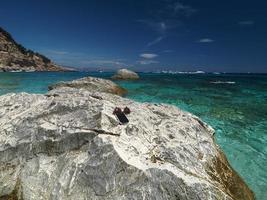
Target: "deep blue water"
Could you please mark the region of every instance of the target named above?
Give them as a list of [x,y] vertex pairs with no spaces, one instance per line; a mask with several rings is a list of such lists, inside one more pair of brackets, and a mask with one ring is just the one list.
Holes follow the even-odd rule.
[[[129,92],[127,97],[142,102],[155,102],[173,104],[180,108],[193,113],[201,118],[215,128],[217,142],[223,150],[234,169],[240,174],[254,192],[258,200],[265,200],[267,197],[267,75],[243,74],[227,74],[217,75],[213,74],[183,75],[141,73],[140,81],[118,81],[117,83],[126,88]],[[79,72],[57,73],[38,73],[0,73],[0,95],[10,92],[16,92],[43,93],[47,92],[47,86],[55,82],[71,80],[90,75],[107,78],[111,77],[111,73],[89,73]]]

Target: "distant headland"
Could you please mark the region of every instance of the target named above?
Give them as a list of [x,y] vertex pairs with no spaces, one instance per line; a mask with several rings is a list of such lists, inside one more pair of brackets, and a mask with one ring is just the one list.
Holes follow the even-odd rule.
[[25,48],[25,47],[20,44],[17,43],[9,33],[2,28],[0,26],[0,72],[21,72],[44,71],[74,71],[71,69],[62,67],[53,63],[50,59],[43,55],[33,51]]

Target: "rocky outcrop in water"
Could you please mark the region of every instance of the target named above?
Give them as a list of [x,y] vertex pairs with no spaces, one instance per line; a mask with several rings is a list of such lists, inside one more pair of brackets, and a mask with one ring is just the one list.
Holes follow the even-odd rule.
[[31,72],[29,71],[70,71],[66,69],[55,64],[49,59],[43,55],[40,54],[27,49],[15,41],[10,34],[0,27],[0,72],[5,72],[14,71],[18,72],[23,71]]
[[136,73],[130,70],[126,69],[121,69],[119,70],[118,70],[116,74],[113,77],[112,75],[112,79],[117,80],[134,80],[139,79],[139,75]]
[[[194,115],[180,110],[174,106],[159,104],[139,103],[113,94],[85,89],[78,87],[56,87],[45,95],[29,94],[25,93],[15,94],[8,94],[0,97],[0,197],[4,198],[25,199],[91,199],[95,200],[112,199],[145,199],[149,200],[184,199],[224,199],[228,200],[237,199],[255,199],[252,192],[228,163],[224,155],[216,145],[213,138],[214,130]],[[112,112],[117,105],[122,108],[126,106],[132,110],[128,116],[130,123],[121,126]],[[107,82],[99,79],[96,85]]]
[[127,90],[121,87],[113,82],[109,80],[99,78],[91,77],[87,77],[79,79],[72,81],[64,82],[60,82],[55,84],[48,87],[49,90],[64,88],[66,87],[71,88],[82,89],[93,92],[97,91],[98,92],[104,92],[118,95],[122,96],[126,94],[127,92]]

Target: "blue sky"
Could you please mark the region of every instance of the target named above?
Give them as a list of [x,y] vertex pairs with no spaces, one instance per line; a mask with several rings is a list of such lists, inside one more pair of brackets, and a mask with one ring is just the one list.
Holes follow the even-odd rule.
[[67,66],[94,69],[115,69],[125,67],[141,71],[169,70],[188,71],[202,70],[207,71],[234,72],[267,72],[267,1],[261,0],[250,1],[246,0],[225,1],[203,0],[111,0],[107,1],[101,0],[77,0],[73,1],[53,0],[29,0],[19,1],[10,0],[1,2],[0,13],[0,26],[10,32],[17,41],[26,47],[42,53],[50,58],[55,62]]

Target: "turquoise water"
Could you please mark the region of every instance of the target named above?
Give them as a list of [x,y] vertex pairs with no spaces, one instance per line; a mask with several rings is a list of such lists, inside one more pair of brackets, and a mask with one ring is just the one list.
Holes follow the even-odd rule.
[[[216,138],[217,142],[222,148],[231,164],[239,173],[254,192],[258,200],[263,200],[267,198],[267,75],[237,74],[225,74],[221,75],[205,74],[193,75],[149,74],[142,73],[140,81],[120,81],[117,83],[128,89],[128,98],[143,102],[143,101],[166,103],[172,104],[195,114],[214,127],[216,131]],[[61,81],[71,80],[89,75],[107,78],[112,75],[109,73],[88,73],[74,72],[72,73],[0,73],[0,94],[4,94],[10,92],[22,92],[20,91],[39,93],[45,93],[49,84]]]

